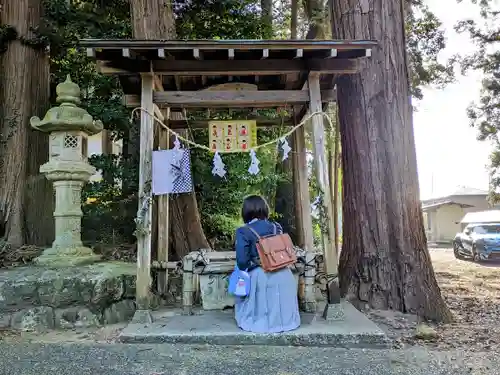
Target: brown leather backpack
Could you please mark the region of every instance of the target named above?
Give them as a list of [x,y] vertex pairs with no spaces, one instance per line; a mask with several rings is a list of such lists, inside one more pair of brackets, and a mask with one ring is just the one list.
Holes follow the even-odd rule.
[[279,270],[297,262],[297,258],[294,249],[293,242],[288,234],[277,234],[276,225],[274,225],[274,232],[272,235],[261,237],[254,229],[249,226],[247,226],[255,235],[257,238],[256,246],[259,254],[261,266],[265,272],[271,272]]

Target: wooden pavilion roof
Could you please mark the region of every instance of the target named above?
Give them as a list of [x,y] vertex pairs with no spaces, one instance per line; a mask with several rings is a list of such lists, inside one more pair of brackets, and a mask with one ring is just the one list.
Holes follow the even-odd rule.
[[[374,41],[313,40],[117,40],[82,39],[79,46],[86,48],[87,56],[97,59],[98,71],[104,74],[118,75],[124,91],[127,105],[134,106],[139,104],[141,88],[140,73],[154,72],[155,76],[155,102],[160,106],[175,108],[197,107],[218,107],[217,103],[226,103],[229,92],[218,94],[218,100],[192,101],[191,107],[183,94],[206,89],[214,85],[236,82],[255,85],[258,91],[252,100],[238,99],[226,107],[265,107],[274,106],[268,98],[274,96],[277,102],[295,106],[298,118],[305,113],[308,95],[299,91],[304,88],[309,72],[320,72],[322,96],[326,102],[335,99],[334,87],[336,78],[341,75],[355,73],[359,68],[361,58],[371,56],[371,50],[378,44]],[[285,96],[289,99],[284,100],[283,90],[292,91]]]

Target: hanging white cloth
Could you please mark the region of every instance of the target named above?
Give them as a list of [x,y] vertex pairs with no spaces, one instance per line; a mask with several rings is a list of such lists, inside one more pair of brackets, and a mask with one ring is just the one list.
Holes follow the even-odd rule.
[[250,150],[250,156],[251,162],[248,172],[253,175],[257,175],[258,174],[260,170],[259,166],[260,162],[257,157],[256,154],[255,150],[251,149],[253,150]]
[[187,193],[192,192],[193,188],[190,158],[190,150],[181,148],[157,151],[153,151],[152,164],[152,191],[154,195],[173,194]]
[[225,164],[224,164],[220,155],[219,152],[215,152],[214,158],[213,161],[213,165],[212,174],[218,176],[222,178],[226,175]]
[[287,137],[282,137],[281,139],[280,137],[279,143],[281,147],[282,151],[282,161],[287,160],[292,149],[291,148],[289,145],[288,140],[285,138]]

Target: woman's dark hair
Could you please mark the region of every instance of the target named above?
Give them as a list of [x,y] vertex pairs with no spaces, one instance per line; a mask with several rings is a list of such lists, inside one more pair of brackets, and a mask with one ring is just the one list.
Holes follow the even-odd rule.
[[265,220],[263,219],[268,219],[269,215],[269,207],[266,201],[263,197],[256,195],[252,195],[245,198],[243,202],[242,211],[242,217],[244,222],[248,223],[254,219]]

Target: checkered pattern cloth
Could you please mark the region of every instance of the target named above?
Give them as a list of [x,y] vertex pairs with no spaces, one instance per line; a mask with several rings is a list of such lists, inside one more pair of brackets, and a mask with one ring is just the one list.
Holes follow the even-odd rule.
[[178,150],[180,157],[172,164],[172,168],[175,170],[173,184],[172,193],[187,193],[193,190],[191,169],[190,156],[190,150],[186,149]]
[[170,149],[172,150],[153,151],[153,184],[153,195],[189,193],[193,190],[190,157],[190,150],[186,149],[178,149],[180,150]]

